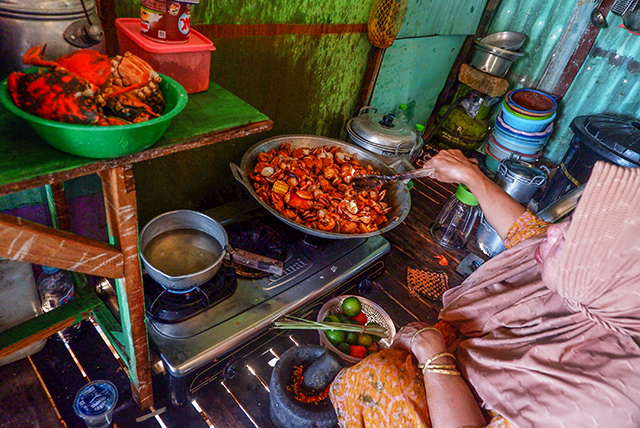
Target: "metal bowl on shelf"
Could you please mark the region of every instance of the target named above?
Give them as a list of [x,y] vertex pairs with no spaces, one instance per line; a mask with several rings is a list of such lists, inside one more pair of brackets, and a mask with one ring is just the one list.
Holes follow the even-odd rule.
[[523,45],[526,40],[526,36],[525,34],[513,31],[504,31],[502,32],[494,33],[487,36],[479,40],[482,42],[482,43],[502,49],[510,51],[519,51]]
[[477,69],[491,75],[504,78],[513,62],[524,55],[524,53],[499,48],[477,40],[475,42],[476,48],[472,58],[471,65]]

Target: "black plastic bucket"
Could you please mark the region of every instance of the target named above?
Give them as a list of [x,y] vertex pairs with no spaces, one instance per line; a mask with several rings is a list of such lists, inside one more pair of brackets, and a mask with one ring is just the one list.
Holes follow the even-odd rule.
[[595,163],[600,160],[626,167],[640,167],[640,122],[624,117],[612,115],[577,116],[570,125],[574,135],[569,148],[557,170],[538,202],[538,209],[542,210],[567,193],[585,183],[588,179]]

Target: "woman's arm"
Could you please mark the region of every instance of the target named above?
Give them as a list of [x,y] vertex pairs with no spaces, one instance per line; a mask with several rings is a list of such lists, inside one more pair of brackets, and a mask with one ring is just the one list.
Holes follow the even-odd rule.
[[[446,374],[429,371],[424,371],[424,380],[428,409],[433,428],[484,427],[487,423],[469,388],[460,375]],[[420,330],[428,326],[423,323],[411,323],[401,329],[394,339],[394,345],[413,353],[419,364],[424,364],[435,355],[446,351],[445,341],[441,333],[434,329]],[[443,356],[432,361],[431,365],[454,365],[455,361],[451,357]],[[456,369],[444,370],[456,372]]]
[[460,150],[443,150],[426,162],[424,167],[434,168],[434,172],[429,176],[440,181],[450,183],[461,183],[467,186],[479,203],[485,217],[503,240],[513,223],[525,212],[525,208],[485,175],[476,164],[467,159]]

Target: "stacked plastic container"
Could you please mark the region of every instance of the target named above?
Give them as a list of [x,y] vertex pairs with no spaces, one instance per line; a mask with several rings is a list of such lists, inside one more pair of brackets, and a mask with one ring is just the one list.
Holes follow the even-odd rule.
[[543,149],[552,134],[556,115],[557,103],[555,97],[538,90],[524,88],[513,90],[507,93],[501,105],[501,110],[497,116],[495,126],[485,146],[486,157],[485,162],[488,170],[495,173],[501,160],[513,157],[528,162],[536,162],[542,155]]

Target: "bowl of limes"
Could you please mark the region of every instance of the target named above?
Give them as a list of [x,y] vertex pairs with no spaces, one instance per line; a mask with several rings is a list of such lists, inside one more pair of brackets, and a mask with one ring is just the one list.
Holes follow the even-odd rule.
[[354,325],[367,326],[375,324],[382,327],[386,330],[386,338],[363,332],[343,331],[338,329],[334,330],[319,330],[320,340],[321,345],[333,351],[348,363],[356,364],[365,357],[382,349],[389,347],[396,332],[394,324],[390,316],[377,304],[368,299],[359,296],[343,295],[331,299],[324,304],[317,315],[317,322],[325,322],[342,323]]

